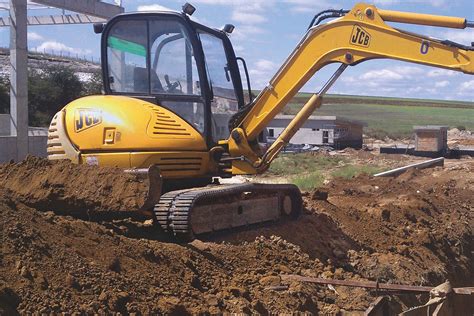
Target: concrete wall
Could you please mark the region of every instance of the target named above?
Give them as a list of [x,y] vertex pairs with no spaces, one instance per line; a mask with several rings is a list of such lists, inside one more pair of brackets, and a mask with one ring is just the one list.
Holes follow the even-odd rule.
[[[311,117],[294,136],[291,140],[291,144],[301,145],[306,144],[319,146],[324,145],[332,146],[338,149],[341,149],[346,147],[361,148],[363,143],[363,127],[365,123],[339,119],[334,116]],[[292,118],[285,116],[280,116],[271,121],[267,130],[267,138],[269,142],[273,142],[277,136],[279,136],[286,126],[288,125]]]
[[[16,159],[17,154],[16,149],[16,137],[10,136],[0,136],[0,163],[5,163]],[[32,155],[42,157],[47,157],[47,151],[46,153],[47,143],[47,136],[29,136],[29,154]]]
[[[16,160],[17,154],[17,149],[16,137],[10,135],[10,124],[11,120],[9,114],[0,114],[0,163],[8,162],[12,160]],[[41,157],[47,157],[46,147],[47,149],[47,136],[48,130],[47,128],[29,127],[28,132],[28,154]]]
[[447,128],[442,127],[435,129],[415,129],[415,151],[425,151],[438,152],[447,150]]
[[0,136],[8,136],[11,134],[10,131],[10,115],[8,114],[0,114]]

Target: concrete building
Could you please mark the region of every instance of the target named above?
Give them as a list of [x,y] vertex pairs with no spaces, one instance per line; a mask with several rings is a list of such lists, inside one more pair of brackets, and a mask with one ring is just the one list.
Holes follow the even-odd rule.
[[[334,116],[311,116],[305,123],[301,129],[295,134],[290,143],[296,145],[304,145],[304,144],[320,146],[330,146],[339,149],[347,147],[357,148],[361,148],[363,143],[363,128],[367,123]],[[273,142],[280,134],[293,118],[295,116],[289,115],[279,115],[272,120],[267,129],[266,136],[269,143]]]
[[[52,25],[79,24],[99,22],[104,22],[114,15],[124,12],[124,8],[116,5],[96,0],[79,1],[75,0],[35,0],[34,3],[43,5],[47,9],[57,8],[63,10],[63,14],[59,15],[53,15],[49,14],[45,16],[28,15],[28,6],[31,5],[30,1],[24,0],[8,0],[9,17],[0,17],[0,27],[10,27],[10,61],[11,65],[10,84],[10,114],[11,114],[8,146],[14,146],[15,150],[8,148],[8,150],[16,154],[15,160],[23,160],[29,152],[30,146],[28,123],[28,89],[27,66],[28,62],[27,41],[27,31],[28,25]],[[80,14],[71,14],[65,15],[64,10],[77,12]],[[6,147],[0,147],[0,152],[4,152]]]
[[427,125],[425,126],[414,126],[413,128],[415,135],[415,151],[426,152],[440,153],[444,153],[448,150],[447,141],[447,134],[448,126]]
[[[10,133],[11,116],[8,114],[0,114],[0,163],[5,163],[12,160],[17,161],[17,140],[15,136],[11,136]],[[46,149],[47,143],[47,133],[48,129],[46,128],[28,127],[28,150],[29,154],[41,157],[46,157],[47,155]]]

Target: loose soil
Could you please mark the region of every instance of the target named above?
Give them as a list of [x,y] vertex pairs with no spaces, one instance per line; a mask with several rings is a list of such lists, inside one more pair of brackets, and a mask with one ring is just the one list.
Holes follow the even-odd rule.
[[[472,160],[452,167],[410,171],[395,178],[376,178],[361,176],[348,180],[334,179],[323,188],[305,194],[305,211],[298,220],[268,224],[229,233],[218,233],[187,244],[167,243],[150,221],[119,219],[105,222],[79,219],[76,215],[83,204],[85,210],[122,208],[119,200],[112,202],[99,191],[107,187],[115,193],[117,183],[110,182],[105,169],[85,166],[75,166],[65,162],[56,163],[30,158],[26,162],[0,166],[0,230],[2,239],[0,256],[0,314],[9,314],[77,312],[88,314],[185,314],[236,312],[266,314],[270,313],[307,312],[315,314],[361,314],[375,298],[375,293],[361,288],[331,287],[295,282],[283,284],[279,275],[286,274],[353,280],[376,280],[393,283],[434,286],[449,279],[455,287],[474,285],[474,216],[473,210],[474,184]],[[399,311],[426,301],[426,296],[403,296],[392,298],[392,311]],[[68,180],[80,179],[82,174],[84,183],[76,186],[77,198]],[[62,215],[69,213],[70,206],[74,217]],[[87,175],[96,180],[87,183]],[[99,181],[93,174],[101,174]],[[130,185],[126,180],[120,185]]]
[[144,180],[133,174],[124,173],[122,169],[84,165],[76,165],[64,160],[54,161],[31,156],[22,162],[0,165],[0,174],[1,184],[7,193],[11,192],[15,200],[40,210],[54,210],[58,212],[83,214],[87,212],[114,211],[131,211],[138,210],[143,205],[148,193],[148,180]]

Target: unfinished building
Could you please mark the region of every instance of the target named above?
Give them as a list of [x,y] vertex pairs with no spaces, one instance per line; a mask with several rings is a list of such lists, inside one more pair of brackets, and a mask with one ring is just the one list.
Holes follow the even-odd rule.
[[[356,148],[361,148],[363,143],[363,129],[368,123],[335,116],[311,116],[295,135],[291,140],[291,144],[298,145],[330,146],[336,149],[342,149],[347,147]],[[272,120],[268,127],[265,135],[268,142],[273,142],[290,122],[294,116],[290,115],[279,115]]]

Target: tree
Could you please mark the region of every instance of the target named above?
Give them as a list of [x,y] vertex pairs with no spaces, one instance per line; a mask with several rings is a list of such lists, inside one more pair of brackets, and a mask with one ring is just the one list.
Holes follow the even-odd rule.
[[[60,65],[46,65],[40,68],[29,69],[28,76],[28,100],[29,124],[32,126],[49,126],[52,117],[64,106],[74,100],[87,95],[100,94],[102,86],[102,78],[100,72],[93,73],[90,79],[86,81],[81,81],[72,68]],[[9,113],[10,105],[9,92],[10,86],[8,77],[4,76],[0,76],[0,113]]]
[[84,82],[84,88],[82,94],[85,95],[98,95],[102,93],[103,82],[102,79],[102,73],[99,71],[93,73],[91,77],[88,81]]
[[9,85],[9,81],[7,77],[1,76],[0,77],[0,113],[9,113],[10,107]]
[[29,117],[30,125],[37,126],[47,126],[54,115],[57,112],[65,105],[83,95],[83,84],[75,74],[71,68],[57,65],[43,67],[40,69],[33,69],[29,71],[28,85],[29,85],[28,93],[29,103]]

